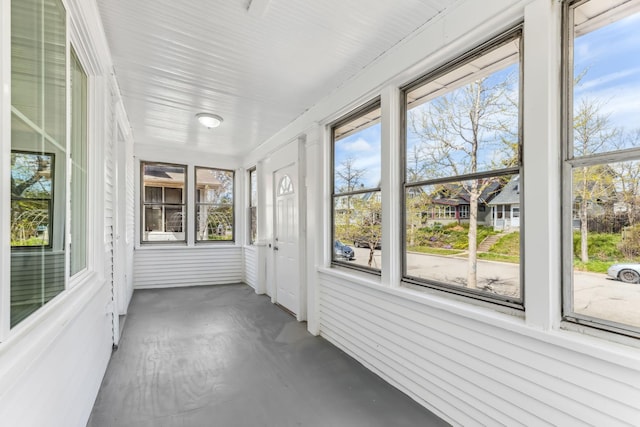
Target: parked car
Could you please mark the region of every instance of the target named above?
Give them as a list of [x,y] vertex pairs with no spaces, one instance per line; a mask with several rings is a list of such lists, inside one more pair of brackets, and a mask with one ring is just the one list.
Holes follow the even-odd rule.
[[334,251],[335,259],[350,260],[348,261],[355,260],[355,255],[354,250],[350,247],[344,244],[338,240],[334,240]]
[[627,283],[640,283],[640,264],[613,264],[607,271],[607,275],[612,278]]
[[[370,246],[371,242],[365,237],[360,237],[355,239],[353,245],[357,248],[370,248]],[[381,249],[381,243],[379,239],[374,249]]]

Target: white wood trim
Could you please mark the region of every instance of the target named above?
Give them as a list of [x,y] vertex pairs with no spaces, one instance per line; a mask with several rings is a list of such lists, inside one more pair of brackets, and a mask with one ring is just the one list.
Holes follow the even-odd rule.
[[[0,81],[1,85],[0,100],[0,170],[8,172],[11,168],[10,158],[11,154],[11,21],[10,0],[0,0]],[[11,256],[10,239],[10,209],[0,209],[0,343],[4,343],[9,334],[10,326],[10,260]],[[4,179],[0,179],[0,206],[10,206],[11,195],[10,180],[6,179],[6,172],[4,172]]]
[[532,207],[533,214],[520,213],[527,216],[523,221],[524,257],[524,296],[527,324],[546,330],[559,327],[561,308],[561,263],[562,257],[560,241],[561,231],[561,190],[560,163],[561,143],[560,138],[561,48],[559,44],[560,36],[561,6],[558,2],[545,2],[537,1],[525,7],[524,46],[524,65],[523,154],[524,162],[522,175],[524,192],[524,206]]

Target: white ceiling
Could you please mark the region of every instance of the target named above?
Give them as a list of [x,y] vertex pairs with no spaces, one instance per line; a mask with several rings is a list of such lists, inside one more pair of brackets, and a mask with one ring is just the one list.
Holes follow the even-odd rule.
[[[224,0],[98,0],[107,37],[111,50],[117,77],[136,143],[199,150],[228,155],[244,155],[291,122],[359,72],[383,53],[414,32],[455,2],[444,0],[252,0]],[[221,127],[209,130],[198,124],[194,115],[204,111],[220,115],[225,119]]]

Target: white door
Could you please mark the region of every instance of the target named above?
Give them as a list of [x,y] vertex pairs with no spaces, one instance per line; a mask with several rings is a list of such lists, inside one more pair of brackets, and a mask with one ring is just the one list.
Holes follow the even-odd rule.
[[519,206],[512,206],[511,211],[511,226],[517,229],[520,225],[520,217]]
[[299,246],[298,207],[297,200],[298,194],[296,165],[290,165],[274,172],[275,206],[274,246],[275,278],[275,300],[280,305],[297,315],[299,311],[300,282],[299,273]]

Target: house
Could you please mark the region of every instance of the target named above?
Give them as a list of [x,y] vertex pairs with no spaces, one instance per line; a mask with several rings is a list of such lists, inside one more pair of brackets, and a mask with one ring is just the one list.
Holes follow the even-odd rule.
[[491,210],[491,223],[496,231],[514,231],[519,229],[520,225],[520,175],[515,175],[509,181],[492,200],[488,204]]
[[[467,186],[456,184],[451,185],[442,185],[430,199],[431,206],[422,212],[422,219],[425,225],[431,225],[435,223],[447,224],[452,222],[459,223],[468,223],[470,214],[470,199],[471,189]],[[478,197],[478,213],[477,211],[478,224],[490,224],[490,209],[488,209],[489,204],[498,192],[501,185],[500,181],[495,179],[485,181],[480,183],[480,193]]]
[[[604,130],[595,136],[574,117],[608,117],[625,135],[637,126],[640,46],[637,42],[638,0],[419,0],[228,1],[0,0],[0,424],[8,426],[86,426],[109,365],[126,345],[128,327],[136,315],[129,301],[162,294],[167,299],[153,308],[162,316],[172,307],[171,291],[233,285],[285,310],[296,331],[331,344],[410,399],[452,425],[640,425],[640,287],[577,268],[571,230],[575,210],[588,204],[571,192],[588,167],[609,171],[619,164],[634,166],[640,161],[640,147],[606,145]],[[224,409],[237,408],[236,424],[286,387],[292,397],[314,399],[283,380],[289,354],[279,355],[281,372],[265,370],[254,376],[282,387],[233,395],[239,376],[213,377],[205,362],[189,384],[169,381],[156,367],[173,356],[159,345],[132,365],[128,378],[141,388],[121,399],[144,397],[152,407],[167,384],[189,402],[159,415],[157,406],[140,425],[181,422],[225,391]],[[461,248],[420,253],[407,250],[408,228],[420,233],[419,221],[466,222],[471,202],[460,186],[473,180],[492,184],[480,194],[481,223],[520,230],[518,260],[501,263]],[[218,357],[215,373],[240,368],[257,341],[279,348],[292,334],[256,333],[238,339],[225,327],[235,323],[223,300],[205,308],[220,316],[225,326],[190,335],[190,328],[207,324],[195,316],[163,317],[167,327],[184,333],[168,346],[174,351],[186,342]],[[332,258],[336,217],[332,208],[357,192],[380,204],[381,251],[369,269]],[[335,192],[335,166],[343,158],[358,159],[357,168],[372,172],[379,187]],[[373,407],[395,408],[361,394],[363,387],[346,384],[354,400],[333,402],[366,414]],[[317,374],[327,368],[301,344],[292,361]],[[584,180],[618,191],[625,176],[617,172]],[[284,401],[280,412],[293,415],[290,424],[305,420],[292,402]],[[427,195],[431,206],[413,216],[411,199]],[[602,197],[596,195],[579,215],[591,220]],[[330,425],[343,423],[331,409],[318,411]],[[462,231],[455,238],[472,244],[480,236]],[[312,391],[321,391],[334,378],[321,376]],[[605,111],[585,95],[601,93]],[[111,425],[119,425],[118,409],[109,409]],[[497,182],[517,175],[501,192]],[[247,425],[270,424],[268,416]],[[141,337],[153,346],[156,335]]]

